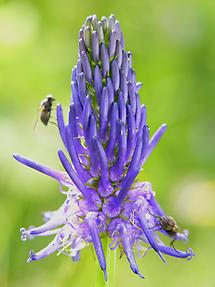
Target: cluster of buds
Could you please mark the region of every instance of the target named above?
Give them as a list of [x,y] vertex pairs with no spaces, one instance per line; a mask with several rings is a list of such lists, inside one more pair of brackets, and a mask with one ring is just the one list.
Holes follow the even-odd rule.
[[172,240],[187,240],[188,232],[179,232],[175,221],[166,215],[157,202],[150,183],[137,181],[136,178],[145,162],[159,141],[166,129],[165,123],[150,138],[150,131],[146,121],[146,107],[140,103],[139,91],[142,83],[136,82],[136,75],[132,65],[132,54],[125,50],[123,34],[119,23],[112,14],[109,18],[103,17],[101,21],[94,15],[87,18],[79,33],[78,61],[72,72],[72,79],[71,84],[72,94],[67,124],[65,123],[61,106],[57,106],[56,114],[60,136],[66,149],[66,153],[61,150],[57,153],[65,171],[57,171],[39,164],[21,156],[13,155],[18,161],[56,179],[67,191],[60,190],[67,196],[64,204],[56,211],[48,212],[44,214],[45,223],[39,227],[21,228],[22,239],[55,235],[50,244],[42,250],[36,253],[31,251],[28,261],[38,260],[47,256],[56,251],[66,254],[76,261],[79,260],[79,251],[89,244],[93,244],[100,265],[106,280],[106,261],[101,240],[102,237],[109,237],[112,241],[109,249],[116,249],[118,245],[122,253],[126,255],[132,271],[142,277],[135,260],[134,247],[140,256],[143,250],[153,249],[165,263],[163,254],[183,258],[191,258],[193,254],[192,250],[180,251],[171,246],[165,245],[159,237],[159,233],[165,234]]

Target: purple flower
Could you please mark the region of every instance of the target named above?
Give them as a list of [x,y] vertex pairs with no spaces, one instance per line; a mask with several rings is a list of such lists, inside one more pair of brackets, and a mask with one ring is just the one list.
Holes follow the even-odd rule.
[[[146,121],[146,107],[140,104],[139,90],[142,84],[136,82],[136,76],[132,64],[132,54],[125,50],[123,35],[119,23],[112,14],[109,18],[103,17],[100,22],[95,15],[87,18],[79,33],[79,45],[77,65],[73,68],[71,85],[72,95],[67,124],[64,120],[61,106],[57,105],[57,119],[59,132],[66,150],[66,152],[59,150],[58,155],[65,171],[57,171],[18,155],[14,155],[16,160],[57,180],[66,199],[62,206],[57,211],[49,211],[44,214],[44,224],[39,227],[21,228],[22,240],[31,239],[40,236],[54,236],[50,244],[39,252],[30,252],[29,262],[43,258],[54,252],[62,253],[69,256],[75,261],[79,260],[80,250],[92,243],[106,280],[106,261],[101,241],[101,236],[109,237],[112,241],[109,249],[115,249],[118,245],[122,253],[126,255],[132,271],[142,277],[135,260],[134,248],[138,250],[138,255],[142,255],[149,249],[153,249],[165,263],[164,254],[176,257],[189,259],[194,255],[191,249],[180,251],[175,249],[174,245],[166,246],[158,235],[165,234],[171,241],[180,240],[187,240],[188,232],[184,231],[180,233],[176,223],[173,218],[166,216],[156,200],[150,182],[138,182],[136,178],[142,167],[159,141],[166,129],[165,123],[150,138],[150,131]],[[62,186],[68,190],[63,192]]]

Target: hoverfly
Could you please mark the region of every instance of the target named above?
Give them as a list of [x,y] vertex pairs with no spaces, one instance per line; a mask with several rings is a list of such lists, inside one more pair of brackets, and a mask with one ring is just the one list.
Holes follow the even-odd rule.
[[152,213],[148,210],[149,213],[158,220],[158,223],[154,226],[149,229],[152,229],[157,226],[160,226],[162,230],[164,230],[172,239],[171,243],[169,244],[177,251],[174,246],[174,241],[176,240],[176,236],[179,228],[174,218],[170,216],[163,215],[163,216],[156,215]]
[[[35,124],[34,128],[35,128],[37,124],[39,119],[40,119],[42,123],[46,126],[47,126],[50,121],[52,108],[53,102],[54,101],[55,101],[54,97],[50,94],[48,95],[47,95],[45,99],[42,100],[40,105],[38,118]],[[50,123],[57,124],[53,122],[52,122]]]

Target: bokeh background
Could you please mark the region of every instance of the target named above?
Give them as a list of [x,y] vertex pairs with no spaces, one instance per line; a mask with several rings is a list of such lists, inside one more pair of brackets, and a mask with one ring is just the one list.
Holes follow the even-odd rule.
[[125,37],[126,49],[131,50],[138,80],[143,82],[141,93],[141,101],[147,105],[149,126],[153,132],[163,122],[168,123],[168,131],[146,164],[140,175],[141,180],[151,180],[159,202],[168,214],[175,217],[180,226],[190,230],[190,241],[186,247],[183,243],[176,243],[176,247],[184,249],[190,246],[195,250],[196,255],[191,262],[169,258],[168,265],[164,265],[153,251],[137,262],[146,279],[142,280],[132,273],[125,258],[118,259],[117,274],[117,286],[176,286],[215,287],[214,269],[215,241],[215,182],[214,178],[215,156],[214,148],[215,144],[214,128],[215,124],[215,64],[214,60],[215,52],[214,32],[215,26],[215,2],[210,0],[176,0],[152,1],[148,0],[130,1],[41,0],[23,1],[0,1],[0,170],[0,287],[36,286],[43,287],[70,287],[94,286],[95,276],[95,263],[90,249],[83,250],[80,263],[73,264],[66,256],[53,255],[41,261],[30,264],[26,262],[30,248],[36,251],[46,245],[48,240],[43,238],[21,243],[19,229],[23,226],[38,225],[42,223],[42,211],[57,209],[65,197],[60,193],[58,184],[50,179],[19,164],[13,160],[11,154],[16,152],[56,168],[61,168],[57,158],[57,148],[62,147],[56,126],[45,127],[40,124],[33,130],[39,103],[48,93],[52,93],[67,113],[70,96],[70,75],[77,58],[77,38],[78,32],[86,16],[95,13],[100,17],[114,13],[120,21]]

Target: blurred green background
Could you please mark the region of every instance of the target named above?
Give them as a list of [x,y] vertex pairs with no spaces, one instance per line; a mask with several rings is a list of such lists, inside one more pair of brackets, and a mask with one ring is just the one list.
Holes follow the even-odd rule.
[[48,240],[43,238],[21,243],[19,229],[23,226],[38,225],[42,223],[41,211],[57,209],[65,197],[60,193],[58,184],[50,179],[20,165],[12,159],[11,153],[16,152],[56,168],[61,168],[57,158],[57,149],[62,146],[56,127],[51,125],[45,127],[39,124],[35,132],[33,128],[39,103],[48,93],[52,93],[67,113],[70,96],[70,75],[77,58],[78,32],[86,16],[95,13],[100,17],[114,13],[121,23],[125,38],[126,49],[132,51],[134,65],[138,80],[143,82],[141,93],[142,102],[148,106],[148,122],[153,132],[163,121],[168,124],[167,132],[141,172],[140,179],[151,181],[159,202],[168,214],[174,216],[182,227],[190,230],[190,240],[187,246],[180,242],[175,245],[185,250],[189,245],[197,253],[191,262],[168,258],[168,265],[164,265],[153,251],[137,262],[146,279],[142,280],[132,273],[125,258],[118,259],[117,274],[117,286],[189,286],[214,287],[215,223],[215,182],[214,178],[215,156],[214,116],[215,98],[215,64],[214,60],[215,50],[214,34],[215,22],[215,2],[210,0],[201,1],[197,0],[153,1],[148,0],[130,1],[108,1],[31,0],[27,1],[0,1],[0,167],[0,219],[1,225],[0,248],[0,287],[38,286],[43,287],[93,286],[95,278],[94,260],[90,249],[83,250],[80,263],[71,263],[68,257],[53,255],[39,262],[28,264],[26,260],[30,249],[37,251],[46,245]]

